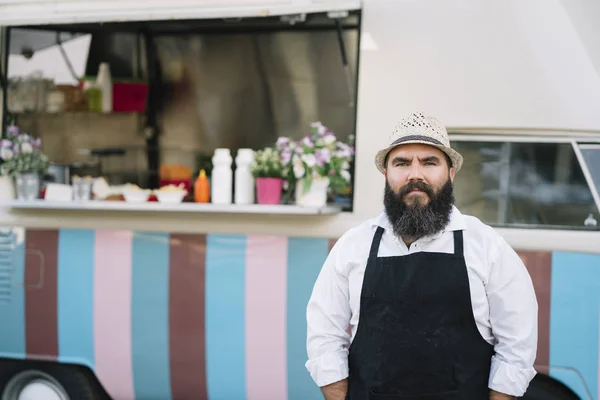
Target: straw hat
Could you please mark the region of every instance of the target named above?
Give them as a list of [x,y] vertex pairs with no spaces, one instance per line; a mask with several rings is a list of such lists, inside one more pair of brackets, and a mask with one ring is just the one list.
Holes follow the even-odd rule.
[[415,143],[431,145],[439,149],[448,155],[456,172],[461,168],[463,161],[462,155],[450,147],[450,144],[447,131],[443,124],[433,117],[425,115],[421,112],[414,112],[399,122],[396,126],[388,141],[389,145],[376,153],[375,164],[380,172],[384,173],[386,165],[386,159],[389,152],[393,149],[400,145]]

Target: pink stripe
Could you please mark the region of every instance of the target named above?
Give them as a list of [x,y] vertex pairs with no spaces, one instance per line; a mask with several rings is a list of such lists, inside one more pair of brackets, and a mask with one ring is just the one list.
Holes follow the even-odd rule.
[[286,237],[258,236],[248,236],[247,240],[246,261],[246,362],[247,400],[267,400],[272,399],[287,400],[286,319],[287,241]]
[[95,370],[97,376],[111,397],[116,399],[131,400],[135,398],[134,394],[132,364],[131,329],[131,276],[132,254],[132,231],[109,231],[97,230],[95,242],[94,295],[94,336]]

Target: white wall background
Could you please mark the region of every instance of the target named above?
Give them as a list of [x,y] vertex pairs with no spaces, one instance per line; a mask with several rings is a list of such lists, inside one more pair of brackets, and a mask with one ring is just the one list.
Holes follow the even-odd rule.
[[589,55],[563,6],[557,0],[515,0],[493,1],[464,0],[365,0],[363,30],[376,45],[377,50],[363,50],[360,63],[359,111],[357,164],[356,216],[358,220],[380,211],[383,179],[373,165],[374,153],[384,144],[396,121],[414,109],[420,109],[437,117],[449,127],[489,127],[600,129],[600,80]]

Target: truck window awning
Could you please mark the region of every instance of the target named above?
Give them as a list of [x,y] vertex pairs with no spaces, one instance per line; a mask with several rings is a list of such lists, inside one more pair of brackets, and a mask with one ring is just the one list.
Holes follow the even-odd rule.
[[258,17],[323,12],[348,11],[360,9],[362,0],[0,0],[0,26],[15,26],[80,23],[171,20]]

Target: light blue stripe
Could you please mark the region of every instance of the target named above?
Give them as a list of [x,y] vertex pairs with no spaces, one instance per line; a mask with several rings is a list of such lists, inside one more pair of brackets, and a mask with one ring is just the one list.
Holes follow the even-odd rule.
[[328,253],[328,239],[303,238],[288,238],[287,313],[287,355],[288,377],[288,400],[321,400],[323,397],[320,390],[310,376],[305,366],[307,360],[306,343],[306,307],[316,280]]
[[[598,400],[598,373],[600,297],[600,255],[554,252],[552,263],[550,331],[550,365],[557,367],[568,367],[576,369],[582,376],[594,399]],[[551,375],[567,384],[583,399],[588,398],[580,378],[574,373],[555,368],[551,370]]]
[[165,233],[137,233],[133,235],[132,248],[132,357],[134,388],[136,399],[171,399],[170,378],[169,345],[169,235]]
[[208,235],[207,240],[206,269],[206,350],[208,398],[212,400],[242,400],[246,398],[245,350],[245,275],[246,241],[245,236],[223,235]]
[[70,362],[83,364],[93,369],[94,365],[94,344],[93,305],[95,234],[93,230],[83,230],[61,229],[59,233],[58,250],[58,324],[59,360],[63,362]]
[[2,254],[8,268],[2,268],[11,274],[11,280],[10,296],[8,301],[0,303],[0,357],[25,358],[26,350],[25,325],[24,269],[25,265],[25,228],[3,228],[0,234],[2,241]]

